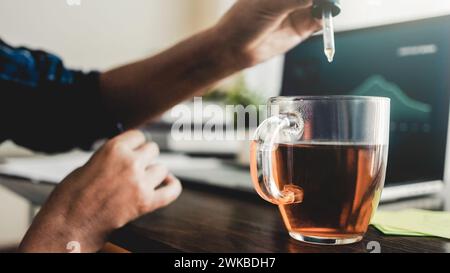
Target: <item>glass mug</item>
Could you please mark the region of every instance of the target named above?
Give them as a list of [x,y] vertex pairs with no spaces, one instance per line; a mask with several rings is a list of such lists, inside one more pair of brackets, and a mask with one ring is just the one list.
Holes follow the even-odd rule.
[[285,224],[291,237],[297,240],[310,243],[330,245],[337,245],[355,243],[362,239],[378,206],[385,179],[388,149],[390,116],[390,102],[389,98],[348,96],[330,96],[326,97],[276,97],[269,100],[268,107],[268,118],[258,127],[251,145],[251,175],[256,190],[262,198],[278,206]]

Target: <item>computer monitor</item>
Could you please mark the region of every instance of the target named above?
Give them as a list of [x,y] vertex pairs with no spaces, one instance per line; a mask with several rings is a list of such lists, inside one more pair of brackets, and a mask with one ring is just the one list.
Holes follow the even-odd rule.
[[[333,63],[328,63],[323,52],[322,36],[318,35],[303,43],[288,53],[285,58],[282,91],[282,96],[321,95],[347,95],[380,96],[391,98],[391,125],[389,158],[386,182],[387,187],[404,186],[408,184],[410,191],[397,190],[394,198],[404,194],[413,195],[430,193],[441,189],[444,178],[449,115],[450,75],[450,15],[421,20],[370,28],[339,32],[335,35],[337,52]],[[423,187],[417,188],[420,183]]]

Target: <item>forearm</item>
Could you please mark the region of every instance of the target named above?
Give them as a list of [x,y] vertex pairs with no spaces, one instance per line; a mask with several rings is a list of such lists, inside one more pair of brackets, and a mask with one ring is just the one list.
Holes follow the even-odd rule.
[[78,243],[80,248],[79,251],[86,252],[96,252],[103,246],[106,241],[107,234],[94,233],[89,231],[87,227],[76,226],[76,223],[70,224],[66,216],[57,214],[53,215],[38,215],[27,233],[21,243],[19,251],[23,253],[59,253],[70,252],[71,243]]
[[[91,226],[94,221],[87,213],[74,218],[73,211],[74,204],[67,205],[60,191],[56,190],[42,208],[33,221],[31,226],[24,237],[19,248],[19,252],[32,253],[40,253],[45,252],[62,253],[71,251],[70,246],[70,242],[79,243],[82,252],[96,252],[103,246],[106,241],[109,230],[105,230],[106,225],[100,226]],[[58,188],[65,187],[63,182]],[[90,202],[96,206],[96,202]],[[85,212],[90,212],[87,208]],[[76,198],[72,198],[72,202]],[[77,209],[78,212],[83,211]]]
[[219,80],[232,74],[244,67],[243,62],[233,56],[233,51],[225,47],[227,41],[221,41],[223,38],[217,29],[212,28],[196,35],[157,55],[153,57],[103,73],[101,77],[101,92],[107,106],[119,121],[123,122],[126,128],[136,127],[156,117],[178,103],[204,91],[205,89]]

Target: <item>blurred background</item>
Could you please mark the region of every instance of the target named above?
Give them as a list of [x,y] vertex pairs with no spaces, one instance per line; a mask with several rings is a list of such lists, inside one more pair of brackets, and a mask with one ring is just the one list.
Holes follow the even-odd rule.
[[[63,58],[67,66],[87,70],[103,70],[157,53],[172,45],[178,41],[214,24],[220,17],[235,1],[231,0],[82,0],[79,6],[68,5],[67,0],[0,0],[0,38],[11,44],[43,49],[55,53]],[[347,30],[450,14],[450,1],[446,0],[342,0],[343,13],[335,20],[337,30]],[[23,235],[28,225],[29,205],[23,199],[0,187],[0,244],[4,245],[17,243]],[[239,81],[244,81],[246,88],[256,93],[262,100],[280,93],[282,76],[283,58],[279,57],[257,67],[250,69],[239,76]],[[6,142],[0,148],[0,157],[28,153]]]

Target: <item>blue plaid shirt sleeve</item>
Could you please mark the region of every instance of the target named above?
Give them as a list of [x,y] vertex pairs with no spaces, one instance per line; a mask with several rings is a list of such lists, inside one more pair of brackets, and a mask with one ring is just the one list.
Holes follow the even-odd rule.
[[100,96],[99,73],[94,71],[87,73],[75,70],[67,69],[60,58],[47,52],[20,47],[13,47],[0,40],[0,142],[9,139],[22,146],[38,151],[52,153],[66,151],[75,148],[89,149],[96,140],[111,137],[119,133],[119,124],[114,117],[105,107]]

